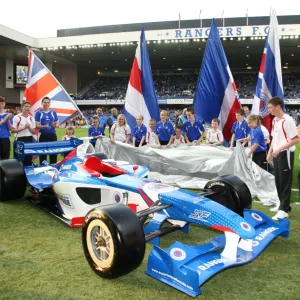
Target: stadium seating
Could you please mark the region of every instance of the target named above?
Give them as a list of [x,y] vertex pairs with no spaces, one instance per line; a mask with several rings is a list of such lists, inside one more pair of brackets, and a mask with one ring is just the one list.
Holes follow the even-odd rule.
[[[159,99],[170,98],[193,98],[195,92],[197,80],[197,74],[193,74],[191,75],[154,75],[153,77],[156,93]],[[125,76],[120,77],[99,77],[97,81],[89,87],[88,91],[84,93],[81,97],[75,97],[76,100],[93,99],[98,100],[121,99],[125,99],[129,78]],[[252,74],[234,74],[234,77],[238,92],[241,99],[253,99],[257,80],[257,74]],[[294,99],[300,98],[300,78],[298,74],[284,74],[283,76],[284,94],[285,98]]]

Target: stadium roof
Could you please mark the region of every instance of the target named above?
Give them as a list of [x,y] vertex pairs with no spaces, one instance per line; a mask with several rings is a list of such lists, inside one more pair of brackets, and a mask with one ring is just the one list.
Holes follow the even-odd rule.
[[[174,21],[155,22],[147,23],[141,23],[129,24],[115,25],[101,26],[89,27],[66,29],[61,29],[57,31],[57,36],[60,37],[74,36],[95,34],[116,33],[136,31],[140,31],[143,25],[146,30],[158,30],[173,29],[177,29],[179,24],[179,20]],[[224,24],[229,27],[238,26],[246,26],[248,23],[248,26],[256,25],[268,25],[270,21],[270,16],[264,16],[262,17],[254,17],[224,18]],[[206,27],[210,27],[212,19],[196,19],[192,20],[180,20],[180,28],[191,28]],[[296,15],[291,16],[278,16],[278,24],[300,24],[300,16]],[[216,21],[218,27],[223,27],[223,19],[218,18]]]
[[[26,46],[31,46],[39,57],[45,62],[68,64],[76,63],[79,67],[89,68],[93,71],[109,75],[116,71],[120,74],[124,73],[128,74],[130,71],[140,31],[142,24],[127,24],[123,25],[104,26],[85,28],[65,29],[57,31],[60,37],[40,39],[33,38],[4,26],[0,25],[0,57],[27,61],[27,51]],[[179,21],[145,23],[146,38],[149,43],[148,48],[153,72],[165,71],[169,72],[199,71],[206,43],[207,33],[211,20],[204,19],[202,23],[203,32],[200,28],[200,20],[181,20],[179,29]],[[264,46],[266,33],[262,31],[269,25],[269,17],[249,17],[247,26],[247,18],[216,19],[218,27],[223,27],[223,43],[230,67],[235,71],[258,70]],[[278,20],[281,25],[280,34],[282,35],[281,44],[282,65],[289,68],[288,71],[299,71],[300,43],[300,16],[278,16]],[[243,34],[239,35],[238,27],[243,30]],[[196,36],[201,32],[203,37]],[[234,32],[230,36],[230,30]]]

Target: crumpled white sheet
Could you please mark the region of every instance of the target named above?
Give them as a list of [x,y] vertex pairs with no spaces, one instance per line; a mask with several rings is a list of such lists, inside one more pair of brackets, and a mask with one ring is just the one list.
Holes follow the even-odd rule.
[[212,147],[207,145],[193,146],[181,145],[175,148],[173,147],[169,149],[165,148],[160,149],[147,146],[136,148],[127,144],[117,142],[113,144],[106,138],[98,140],[95,147],[96,152],[103,152],[111,159],[127,161],[133,164],[144,165],[148,167],[153,177],[164,183],[175,184],[182,188],[195,189],[201,189],[209,179],[222,175],[231,174],[239,177],[247,184],[253,197],[256,196],[263,202],[271,201],[275,204],[280,203],[277,195],[274,176],[257,166],[252,160],[247,158],[247,149],[238,144],[236,148],[232,151],[224,147]]

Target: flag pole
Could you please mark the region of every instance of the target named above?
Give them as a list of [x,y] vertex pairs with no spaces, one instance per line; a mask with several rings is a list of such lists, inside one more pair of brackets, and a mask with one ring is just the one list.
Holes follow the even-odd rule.
[[225,27],[225,22],[224,15],[224,11],[223,9],[222,13],[223,27]]
[[201,16],[202,12],[202,9],[200,9],[199,16],[200,24],[200,28],[202,28],[202,20]]
[[246,16],[246,26],[248,26],[248,9],[247,7]]
[[181,19],[180,10],[178,15],[179,19],[179,30],[181,27]]

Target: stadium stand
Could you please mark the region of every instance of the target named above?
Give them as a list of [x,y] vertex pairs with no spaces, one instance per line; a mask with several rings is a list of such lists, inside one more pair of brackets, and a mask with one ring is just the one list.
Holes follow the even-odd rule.
[[[197,81],[197,74],[191,75],[157,75],[153,76],[154,84],[158,98],[193,98]],[[101,77],[96,80],[94,80],[85,93],[80,97],[75,97],[76,100],[84,100],[86,99],[93,100],[125,99],[129,78],[128,76],[123,76],[121,77]],[[240,98],[247,99],[252,99],[254,96],[257,79],[257,74],[236,74],[234,77]],[[291,73],[292,74],[284,74],[283,77],[284,92],[285,98],[292,99],[300,99],[300,75]]]

